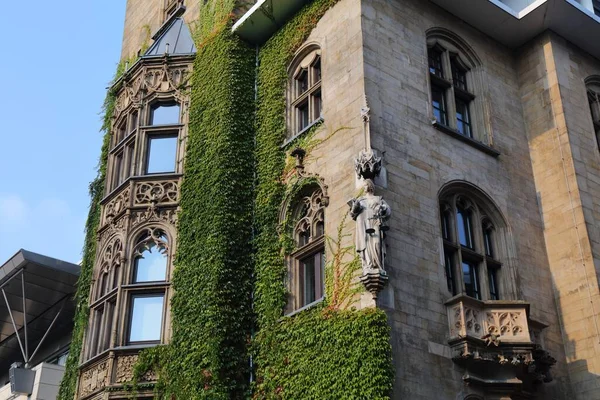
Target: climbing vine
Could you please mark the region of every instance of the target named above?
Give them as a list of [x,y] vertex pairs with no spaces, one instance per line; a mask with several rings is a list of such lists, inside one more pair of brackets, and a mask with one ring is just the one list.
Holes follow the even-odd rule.
[[[113,92],[108,90],[103,106],[103,114],[101,130],[104,134],[101,152],[99,159],[97,177],[89,184],[90,204],[89,211],[85,226],[85,235],[83,251],[83,257],[74,300],[76,304],[72,337],[64,375],[59,389],[58,400],[72,400],[76,392],[76,385],[78,372],[79,358],[83,345],[85,331],[89,317],[89,296],[92,280],[93,270],[96,253],[97,235],[100,219],[100,202],[104,195],[104,191],[112,118],[116,98]],[[119,63],[113,82],[123,73],[125,64]]]
[[[315,0],[305,7],[264,45],[259,54],[259,66],[257,74],[256,153],[257,182],[255,204],[255,283],[254,306],[258,331],[253,344],[256,379],[253,397],[260,399],[388,399],[391,390],[393,377],[387,318],[381,310],[355,310],[350,308],[359,290],[355,284],[356,272],[360,265],[354,254],[354,248],[345,246],[346,228],[346,216],[340,223],[336,237],[327,239],[330,260],[326,264],[326,298],[322,305],[282,319],[286,298],[285,276],[286,270],[284,256],[293,248],[293,242],[287,233],[292,222],[279,220],[281,204],[285,198],[292,198],[305,184],[315,184],[308,179],[298,179],[293,176],[293,159],[280,148],[286,136],[286,113],[285,90],[288,78],[287,68],[297,50],[305,41],[322,16],[338,0]],[[321,144],[313,129],[288,147],[304,147],[307,152]]]

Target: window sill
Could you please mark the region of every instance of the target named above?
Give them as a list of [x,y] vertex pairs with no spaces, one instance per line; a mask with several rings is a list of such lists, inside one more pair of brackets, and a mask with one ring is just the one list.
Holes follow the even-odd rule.
[[461,141],[491,156],[497,158],[501,153],[497,150],[481,142],[474,139],[468,137],[462,134],[458,131],[445,125],[441,124],[436,121],[434,121],[432,125],[436,129],[447,134],[452,137]]
[[284,318],[292,317],[302,312],[315,307],[324,302],[325,297],[324,296],[319,299],[300,308],[289,313],[284,315]]
[[319,118],[311,123],[305,128],[292,137],[286,140],[280,147],[282,149],[286,148],[289,144],[293,142],[297,139],[302,136],[309,131],[314,127],[324,122],[324,121],[323,117],[319,117]]

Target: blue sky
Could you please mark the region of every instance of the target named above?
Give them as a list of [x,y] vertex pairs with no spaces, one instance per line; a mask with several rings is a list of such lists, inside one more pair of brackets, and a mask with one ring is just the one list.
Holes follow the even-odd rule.
[[89,206],[88,184],[95,176],[101,141],[100,112],[107,86],[114,73],[119,58],[126,0],[47,1],[35,0],[31,2],[6,1],[0,14],[0,28],[4,45],[0,55],[0,75],[3,89],[0,102],[0,265],[21,248],[73,262],[80,261],[84,235],[83,229]]

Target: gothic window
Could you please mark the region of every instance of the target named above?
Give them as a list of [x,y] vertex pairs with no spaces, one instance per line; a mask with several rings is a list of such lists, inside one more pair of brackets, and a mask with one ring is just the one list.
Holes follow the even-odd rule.
[[600,148],[600,77],[595,76],[587,79],[586,81],[588,101],[597,141]]
[[175,172],[176,164],[177,142],[177,134],[172,134],[168,135],[152,135],[148,136],[146,174],[165,173],[171,173]]
[[111,335],[113,331],[117,292],[121,274],[121,262],[123,258],[123,249],[122,242],[118,239],[114,239],[103,251],[99,261],[100,268],[97,275],[90,310],[90,319],[88,339],[88,344],[86,348],[85,358],[88,359],[108,349],[111,344]]
[[179,124],[180,118],[180,106],[176,103],[157,103],[152,106],[150,114],[149,125],[166,125]]
[[322,300],[324,296],[325,260],[324,197],[320,189],[304,192],[293,208],[293,219],[295,223],[293,227],[293,235],[295,243],[295,249],[289,257],[288,283],[290,296],[287,308],[288,313],[308,306]]
[[290,83],[288,89],[288,138],[291,138],[309,127],[321,118],[322,110],[322,97],[321,84],[322,80],[321,57],[321,53],[319,48],[315,46],[311,46],[303,51],[295,58],[290,67]]
[[448,194],[440,198],[440,212],[444,259],[444,271],[448,293],[455,295],[462,293],[480,300],[499,300],[501,296],[501,285],[500,281],[502,265],[497,256],[497,241],[496,226],[493,219],[496,212],[491,212],[491,207],[480,200],[482,196],[473,196],[468,193],[450,190]]
[[482,142],[489,142],[485,122],[483,120],[483,99],[476,95],[481,93],[481,75],[480,61],[469,46],[454,34],[441,28],[436,28],[429,31],[427,39],[428,67],[429,74],[431,107],[434,119],[434,125],[444,131],[453,133]]
[[170,267],[169,241],[165,232],[159,228],[149,228],[138,237],[132,255],[132,266],[130,280],[131,284],[126,287],[126,296],[129,305],[127,323],[126,344],[153,343],[161,343],[163,336],[167,302],[166,297],[167,293]]

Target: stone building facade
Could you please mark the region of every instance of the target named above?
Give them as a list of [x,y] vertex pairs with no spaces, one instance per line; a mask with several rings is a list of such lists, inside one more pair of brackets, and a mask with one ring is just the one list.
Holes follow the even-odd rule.
[[[323,140],[301,164],[303,172],[319,176],[326,191],[322,236],[334,233],[361,185],[354,164],[361,150],[374,150],[382,159],[382,171],[375,179],[375,192],[384,198],[392,211],[386,234],[385,285],[375,300],[368,290],[359,296],[356,308],[380,307],[388,316],[394,371],[393,399],[600,399],[600,151],[600,40],[600,3],[594,0],[466,0],[341,0],[325,12],[294,57],[289,70],[287,143],[303,135],[314,123],[322,124],[315,137]],[[184,177],[190,82],[195,47],[185,37],[173,42],[172,30],[193,31],[205,1],[128,0],[121,57],[142,56],[114,86],[117,95],[94,278],[90,304],[92,310],[80,363],[77,399],[122,398],[122,384],[131,380],[137,352],[142,348],[170,341],[170,282],[177,239],[177,218],[181,181]],[[241,2],[234,12],[233,32],[258,50],[305,2],[274,0],[270,2]],[[307,289],[306,270],[301,273],[290,266],[288,286],[298,302],[281,313],[297,314],[325,296],[320,288]],[[159,328],[150,325],[135,338],[136,299],[149,312],[160,309]],[[160,159],[153,171],[153,145],[173,154],[155,153],[173,164],[165,170]],[[142,262],[157,252],[164,257],[162,267]],[[313,277],[310,285],[321,286],[325,280]],[[332,251],[322,245],[325,261]],[[300,287],[293,279],[305,279]]]

